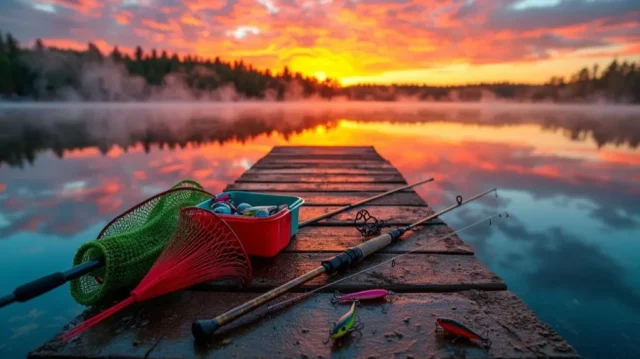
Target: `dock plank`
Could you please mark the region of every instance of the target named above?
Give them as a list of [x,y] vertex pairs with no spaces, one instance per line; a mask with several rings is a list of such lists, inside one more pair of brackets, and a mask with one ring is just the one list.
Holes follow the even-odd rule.
[[[458,254],[469,255],[473,254],[473,249],[466,245],[456,234],[450,235],[454,230],[444,224],[435,226],[422,226],[413,231],[408,232],[400,239],[383,249],[378,253],[401,253],[412,251],[419,253],[448,254]],[[340,252],[362,243],[366,238],[353,228],[337,227],[302,227],[283,252]]]
[[268,156],[262,158],[267,158],[271,160],[287,160],[291,159],[304,160],[337,160],[344,161],[342,160],[359,161],[375,161],[384,160],[381,156],[376,153],[366,154],[316,154],[300,153],[302,154],[294,153],[269,153]]
[[[305,201],[304,206],[346,206],[380,194],[380,192],[308,192],[304,191],[286,192],[260,191],[266,193],[276,193],[286,195],[292,195],[302,197]],[[415,192],[398,192],[368,203],[367,206],[371,205],[392,206],[425,206],[426,202]]]
[[[325,290],[331,292],[337,290],[349,290],[354,291],[382,287],[399,292],[447,292],[473,289],[490,290],[506,290],[506,284],[475,257],[466,255],[408,254],[396,260],[396,265],[392,266],[391,259],[395,256],[392,254],[376,253],[366,258],[348,273],[339,273],[332,276],[330,280],[325,276],[320,276],[293,290],[304,291],[318,288],[343,277],[377,265],[377,267],[335,284]],[[251,286],[243,290],[254,291],[265,291],[280,285],[319,266],[322,261],[332,257],[330,253],[281,253],[273,258],[252,258],[253,278]],[[214,282],[197,285],[198,290],[229,290],[229,284]]]
[[258,169],[291,169],[302,168],[307,169],[312,168],[325,169],[330,168],[334,169],[338,168],[343,169],[363,169],[376,170],[380,172],[391,172],[395,173],[396,169],[391,165],[387,163],[379,162],[364,163],[360,162],[356,163],[350,162],[337,163],[329,162],[299,162],[295,163],[291,162],[263,162],[254,164],[251,168]]
[[[373,206],[365,205],[365,206],[354,208],[318,222],[314,225],[344,225],[353,226],[357,213],[364,208],[368,211],[370,215],[384,221],[388,225],[408,225],[435,213],[429,206]],[[323,207],[319,206],[307,207],[301,207],[299,216],[301,222],[314,218],[340,208],[339,206],[333,206]],[[441,220],[435,219],[427,224],[443,224]],[[353,231],[356,231],[354,227]]]
[[352,154],[350,155],[359,154],[377,154],[377,152],[373,146],[274,146],[269,154],[313,154],[317,155],[324,154]]
[[300,167],[298,168],[251,168],[246,171],[245,174],[299,174],[323,176],[338,175],[342,176],[357,175],[402,175],[397,169],[387,169],[379,170],[375,168],[364,169],[348,168],[322,168]]
[[326,159],[317,156],[300,158],[298,157],[276,157],[266,156],[259,160],[256,164],[278,164],[282,163],[287,164],[306,164],[310,166],[316,166],[322,164],[328,164],[332,165],[339,164],[355,165],[359,164],[378,165],[384,165],[391,166],[389,162],[380,157],[373,157],[364,160],[360,159],[346,159],[342,158],[336,159],[332,158]]
[[362,175],[334,175],[326,174],[322,175],[312,174],[291,174],[249,173],[247,172],[237,179],[234,183],[244,183],[248,182],[265,183],[393,183],[399,186],[406,183],[404,178],[400,174]]
[[[257,183],[237,182],[226,187],[229,190],[236,190],[264,192],[262,191],[279,192],[302,191],[309,192],[386,192],[402,186],[402,184],[386,183]],[[403,191],[408,192],[412,189],[406,189]]]
[[[552,328],[538,320],[528,306],[509,291],[491,292],[468,291],[455,293],[397,294],[392,301],[381,301],[366,303],[356,309],[359,323],[364,325],[361,334],[351,333],[339,340],[327,343],[327,329],[348,310],[348,306],[331,304],[331,294],[317,294],[293,306],[269,311],[262,308],[224,327],[207,343],[194,343],[190,328],[193,320],[211,318],[255,297],[255,293],[220,293],[185,291],[130,307],[92,328],[83,336],[64,345],[59,342],[50,342],[30,354],[28,358],[140,358],[142,352],[152,359],[257,357],[324,358],[385,358],[389,357],[440,358],[463,357],[472,358],[486,357],[497,358],[579,358],[575,351]],[[457,339],[434,330],[436,316],[453,318],[480,332],[486,331],[493,344],[487,351],[472,341]],[[292,295],[285,295],[281,300],[290,299]],[[81,315],[75,322],[85,319]]]

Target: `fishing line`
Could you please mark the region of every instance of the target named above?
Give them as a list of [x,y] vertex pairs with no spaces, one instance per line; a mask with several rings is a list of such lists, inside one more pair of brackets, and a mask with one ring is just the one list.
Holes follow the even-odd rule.
[[[360,271],[337,280],[294,298],[283,301],[267,307],[267,310],[271,310],[278,307],[301,300],[317,292],[330,287],[336,284],[351,278],[387,263],[391,262],[395,263],[397,259],[409,254],[414,253],[427,246],[438,242],[476,226],[488,220],[491,221],[492,218],[497,217],[502,218],[503,213],[498,213],[484,218],[464,227],[432,241],[419,246],[415,249],[398,255],[373,266],[367,268]],[[508,213],[504,211],[505,218],[509,217]]]

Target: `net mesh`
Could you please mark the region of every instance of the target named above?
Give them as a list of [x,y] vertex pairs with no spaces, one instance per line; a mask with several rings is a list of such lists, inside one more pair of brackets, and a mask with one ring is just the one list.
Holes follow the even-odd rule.
[[181,209],[179,222],[174,234],[152,267],[146,275],[132,292],[130,297],[62,334],[61,339],[65,342],[82,333],[106,318],[133,303],[149,299],[186,288],[202,282],[220,279],[235,279],[245,286],[251,283],[252,270],[250,261],[239,239],[230,227],[212,212],[194,207]]
[[80,247],[74,258],[74,266],[84,262],[104,258],[104,267],[71,281],[71,294],[78,303],[85,305],[95,305],[119,290],[131,290],[147,273],[175,231],[182,208],[199,204],[212,196],[196,182],[187,180],[178,183],[171,189],[154,196],[135,206],[116,218],[103,229],[96,240],[86,243]]

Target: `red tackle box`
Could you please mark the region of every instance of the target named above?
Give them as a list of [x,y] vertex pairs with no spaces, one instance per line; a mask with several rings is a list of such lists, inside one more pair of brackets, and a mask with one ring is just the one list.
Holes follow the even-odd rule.
[[[299,209],[305,201],[301,197],[236,191],[228,191],[223,194],[228,194],[236,205],[240,203],[249,203],[254,206],[287,204],[289,208],[267,217],[254,217],[238,215],[230,215],[216,214],[230,226],[239,238],[245,250],[249,256],[260,257],[273,257],[287,246],[297,230]],[[213,198],[199,204],[197,207],[210,210]],[[216,197],[223,195],[219,193]]]

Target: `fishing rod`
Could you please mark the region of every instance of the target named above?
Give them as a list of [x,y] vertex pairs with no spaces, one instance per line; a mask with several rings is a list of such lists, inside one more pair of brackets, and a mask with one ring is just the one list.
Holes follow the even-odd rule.
[[363,200],[354,204],[350,204],[335,210],[300,223],[298,227],[303,227],[307,225],[315,223],[327,218],[331,217],[335,215],[378,199],[397,192],[407,189],[415,187],[422,184],[434,181],[433,176],[431,178],[424,180],[408,185],[403,186],[390,190],[386,192]]
[[[53,273],[22,285],[18,287],[10,294],[0,298],[0,308],[15,302],[25,302],[48,292],[64,284],[69,281],[88,274],[95,270],[102,268],[105,264],[104,259],[101,258],[96,260],[88,261],[64,271]],[[299,228],[309,225],[343,212],[397,192],[430,182],[435,181],[432,177],[409,185],[402,186],[363,200],[354,204],[350,204],[335,210],[300,223]]]
[[395,229],[348,249],[332,258],[324,261],[315,269],[257,297],[212,319],[195,320],[192,324],[192,333],[196,341],[204,341],[220,328],[268,302],[282,295],[292,289],[325,273],[330,275],[347,268],[388,245],[408,231],[415,227],[493,192],[497,192],[497,188],[477,194],[464,201],[460,195],[455,198],[457,203],[434,214],[426,217],[412,224]]
[[[299,301],[315,293],[326,289],[339,283],[388,263],[391,262],[393,267],[396,260],[402,257],[422,250],[429,246],[441,241],[454,235],[459,234],[488,220],[491,225],[491,219],[498,217],[502,217],[503,213],[496,213],[496,214],[483,218],[462,228],[423,244],[410,251],[404,252],[377,264],[327,284],[293,298],[276,303],[267,307],[267,310],[272,310],[286,305],[290,303]],[[508,218],[508,213],[504,212],[505,217]]]

